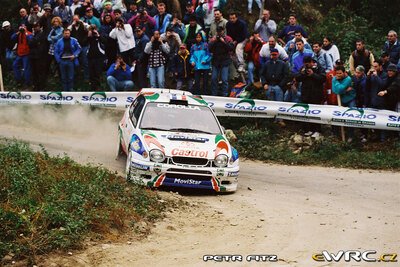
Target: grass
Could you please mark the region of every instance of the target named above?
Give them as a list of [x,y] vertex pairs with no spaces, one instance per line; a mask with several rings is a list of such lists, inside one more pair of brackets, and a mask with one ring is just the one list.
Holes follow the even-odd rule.
[[85,238],[118,237],[121,233],[132,229],[138,221],[154,221],[162,216],[162,212],[170,202],[161,201],[159,196],[154,192],[132,183],[126,183],[124,179],[103,168],[89,165],[81,166],[66,156],[60,157],[50,157],[44,149],[40,152],[33,151],[27,144],[15,141],[9,141],[0,145],[0,208],[0,259],[8,254],[13,255],[15,259],[27,258],[33,263],[36,256],[56,250],[76,249],[81,247]]
[[378,143],[370,142],[363,144],[358,141],[351,143],[342,142],[336,137],[330,136],[329,129],[325,129],[324,136],[322,140],[313,143],[299,153],[294,153],[295,150],[290,143],[290,137],[296,133],[300,133],[300,124],[296,122],[286,122],[288,126],[284,129],[280,128],[270,120],[265,120],[245,118],[222,118],[221,122],[226,128],[233,129],[237,137],[237,141],[232,143],[238,150],[241,157],[258,160],[276,163],[292,165],[315,165],[364,169],[389,170],[400,170],[400,146],[399,137],[390,139],[384,143]]

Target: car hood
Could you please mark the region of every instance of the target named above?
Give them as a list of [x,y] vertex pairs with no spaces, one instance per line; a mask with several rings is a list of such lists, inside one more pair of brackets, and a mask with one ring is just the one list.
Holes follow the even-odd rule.
[[159,149],[168,157],[190,157],[214,159],[216,155],[221,154],[231,155],[231,148],[229,143],[223,135],[219,134],[218,135],[194,133],[171,132],[161,131],[152,131],[142,130],[142,136],[145,144],[148,150]]

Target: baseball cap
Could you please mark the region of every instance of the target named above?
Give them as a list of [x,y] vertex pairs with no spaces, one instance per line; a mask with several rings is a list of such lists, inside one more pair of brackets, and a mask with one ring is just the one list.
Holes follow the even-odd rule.
[[394,64],[392,63],[388,65],[387,70],[388,71],[392,71],[397,72],[397,66]]
[[47,3],[45,5],[44,3],[43,10],[52,10],[51,5],[52,4]]
[[363,72],[365,72],[365,70],[364,66],[360,65],[359,64],[356,68],[356,71]]
[[87,9],[86,7],[86,12],[91,11],[93,10],[91,9],[93,8],[89,7]]
[[341,60],[339,59],[335,61],[335,65],[344,65],[344,62]]
[[134,31],[140,31],[138,30],[142,31],[142,28],[137,26],[138,27],[135,27]]
[[2,24],[2,28],[4,28],[11,25],[9,21],[4,21]]
[[279,54],[279,53],[278,49],[274,48],[273,47],[270,51],[270,55],[271,54],[275,53],[273,54]]

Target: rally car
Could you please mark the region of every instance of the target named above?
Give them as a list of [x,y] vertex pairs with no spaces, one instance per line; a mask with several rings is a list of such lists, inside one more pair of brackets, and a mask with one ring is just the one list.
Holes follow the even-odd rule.
[[150,187],[170,186],[209,189],[219,192],[232,192],[237,190],[239,167],[238,151],[230,145],[213,111],[202,98],[183,91],[163,89],[142,89],[128,108],[118,126],[119,138],[118,155],[126,154],[127,158],[126,165],[126,180],[134,180]]

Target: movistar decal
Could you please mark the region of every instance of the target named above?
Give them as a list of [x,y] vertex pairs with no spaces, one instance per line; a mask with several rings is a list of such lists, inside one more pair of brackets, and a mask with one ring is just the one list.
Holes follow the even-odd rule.
[[207,138],[200,137],[196,136],[184,135],[171,134],[169,135],[161,135],[161,137],[168,138],[166,139],[177,141],[188,141],[204,143],[209,141],[209,139]]
[[[225,108],[230,109],[246,111],[263,111],[267,109],[267,107],[265,106],[258,106],[256,105],[254,100],[250,99],[242,99],[237,103],[235,104],[231,103],[227,103],[225,104]],[[227,113],[231,112],[228,110],[226,110]]]
[[88,96],[82,96],[82,101],[90,101],[97,102],[112,103],[117,101],[117,97],[107,97],[107,94],[104,92],[95,92]]
[[62,95],[64,94],[61,92],[51,92],[46,95],[40,95],[40,99],[43,100],[61,101],[72,101],[74,99],[73,96],[69,95],[69,96]]

